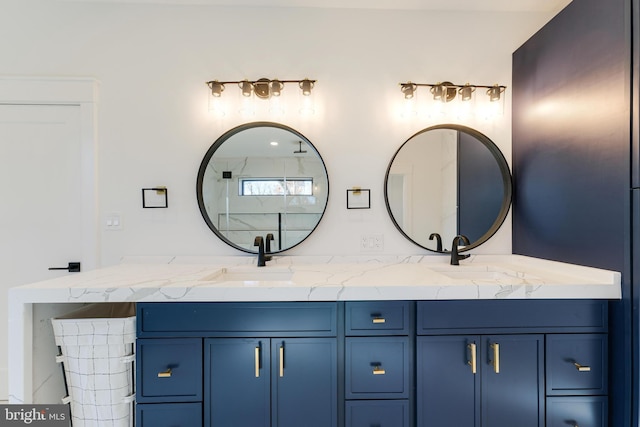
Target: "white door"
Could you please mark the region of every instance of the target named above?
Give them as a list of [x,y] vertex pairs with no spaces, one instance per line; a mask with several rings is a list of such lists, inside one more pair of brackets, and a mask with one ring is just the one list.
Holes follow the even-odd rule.
[[[70,274],[65,271],[49,271],[48,267],[63,267],[72,261],[82,262],[82,210],[81,127],[81,109],[79,105],[0,105],[0,314],[0,348],[8,348],[7,335],[7,291],[9,287],[57,277],[63,274]],[[5,351],[0,351],[0,400],[7,400],[7,355]]]

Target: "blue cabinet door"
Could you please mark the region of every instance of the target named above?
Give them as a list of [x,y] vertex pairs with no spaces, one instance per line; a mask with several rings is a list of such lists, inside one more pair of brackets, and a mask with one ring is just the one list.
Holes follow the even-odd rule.
[[[272,422],[272,427],[337,427],[337,340],[333,338],[291,338],[277,339],[273,338],[272,343],[272,399],[273,403]],[[253,427],[259,424],[243,424],[243,427],[249,426]]]
[[417,340],[417,427],[442,427],[461,426],[470,427],[479,426],[479,391],[481,362],[480,357],[480,336],[419,336]]
[[544,427],[543,335],[508,335],[482,336],[422,336],[417,338],[417,427],[448,427],[454,425],[477,427]]
[[270,339],[255,339],[231,338],[229,339],[205,339],[205,426],[216,427],[220,426],[229,427],[270,427],[270,371]]
[[516,425],[520,427],[544,427],[543,393],[544,389],[543,371],[544,349],[544,339],[542,335],[497,335],[495,336],[482,336],[482,364],[481,375],[482,427],[510,427]]

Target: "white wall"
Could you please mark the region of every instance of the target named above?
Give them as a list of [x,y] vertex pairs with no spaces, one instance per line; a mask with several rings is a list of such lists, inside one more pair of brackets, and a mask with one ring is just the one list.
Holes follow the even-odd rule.
[[[398,84],[402,81],[434,82],[443,80],[479,84],[511,84],[511,53],[551,17],[545,13],[456,13],[404,11],[290,8],[286,9],[91,3],[83,4],[50,1],[0,0],[0,72],[9,75],[58,76],[93,76],[101,81],[98,125],[100,198],[101,216],[114,211],[123,215],[123,231],[102,231],[102,265],[116,264],[122,255],[189,255],[238,254],[222,243],[208,229],[198,211],[195,192],[196,173],[204,153],[220,134],[244,121],[238,114],[230,114],[222,121],[208,113],[206,81],[262,78],[299,79],[307,77],[319,80],[315,90],[317,114],[308,120],[295,114],[279,120],[310,138],[327,163],[330,182],[330,199],[324,219],[314,234],[289,254],[360,254],[359,241],[362,234],[383,234],[385,254],[424,253],[397,233],[384,207],[383,182],[387,165],[396,149],[418,130],[437,123],[432,120],[399,118],[398,109],[402,99]],[[505,115],[492,123],[474,119],[461,122],[486,134],[503,150],[506,157],[511,158],[510,92],[508,88]],[[141,209],[141,188],[165,185],[169,190],[169,209]],[[347,210],[345,190],[354,186],[371,189],[372,205],[370,210]],[[476,253],[509,253],[511,249],[511,223],[509,218],[499,233]],[[231,86],[224,95],[236,92]]]

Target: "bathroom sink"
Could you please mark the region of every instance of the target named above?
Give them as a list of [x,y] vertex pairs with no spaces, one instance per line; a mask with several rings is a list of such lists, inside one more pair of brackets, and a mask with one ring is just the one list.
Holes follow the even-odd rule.
[[518,279],[518,277],[516,276],[497,271],[439,271],[439,273],[453,279],[485,280]]
[[263,268],[259,269],[255,267],[253,268],[223,268],[201,279],[204,281],[229,282],[237,281],[238,282],[250,282],[273,281],[291,281],[294,272],[290,270],[275,269]]
[[463,280],[479,280],[498,281],[502,282],[507,281],[521,281],[525,279],[519,276],[517,272],[510,270],[487,266],[449,266],[445,267],[437,267],[431,268],[436,272],[452,279]]

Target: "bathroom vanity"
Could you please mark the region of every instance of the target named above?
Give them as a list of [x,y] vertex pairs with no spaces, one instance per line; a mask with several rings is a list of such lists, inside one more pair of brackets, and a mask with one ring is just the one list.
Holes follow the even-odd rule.
[[338,427],[470,425],[483,426],[524,426],[607,425],[607,300],[621,298],[619,273],[513,255],[475,255],[453,267],[446,256],[385,257],[381,259],[350,257],[276,257],[263,268],[254,267],[255,257],[174,258],[129,260],[121,265],[11,289],[11,356],[10,394],[13,403],[30,402],[39,386],[32,376],[38,370],[30,350],[38,319],[33,319],[33,307],[39,303],[137,302],[137,363],[136,388],[137,426],[229,425],[225,420],[243,418],[241,425]]

